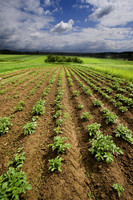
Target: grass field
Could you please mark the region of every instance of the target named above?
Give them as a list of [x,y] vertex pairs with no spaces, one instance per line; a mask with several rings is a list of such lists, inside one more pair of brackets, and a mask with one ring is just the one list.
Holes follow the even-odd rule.
[[45,65],[44,60],[46,57],[46,56],[30,55],[0,55],[0,73],[8,72],[10,71],[22,69],[36,67],[43,67]]
[[90,67],[96,69],[100,71],[103,71],[110,74],[114,75],[118,77],[126,78],[132,80],[133,80],[133,61],[119,60],[107,59],[91,58],[83,58],[84,64],[85,66]]
[[[117,60],[109,59],[91,58],[86,58],[82,57],[83,62],[82,66],[96,69],[100,71],[104,71],[105,72],[119,77],[126,78],[130,80],[133,80],[133,61]],[[44,61],[46,57],[47,56],[39,55],[0,55],[0,73],[2,73],[20,69],[36,67],[41,67],[46,66],[46,63]],[[48,66],[54,65],[52,64],[47,64],[47,66],[50,65]],[[54,64],[55,65],[53,66],[57,65],[58,64]]]

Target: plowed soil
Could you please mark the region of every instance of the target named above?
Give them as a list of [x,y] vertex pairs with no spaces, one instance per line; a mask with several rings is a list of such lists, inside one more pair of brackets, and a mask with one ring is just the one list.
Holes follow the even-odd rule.
[[[12,73],[12,77],[8,77],[3,80],[4,75],[2,75],[1,83],[2,87],[6,92],[0,96],[0,117],[11,117],[11,121],[13,125],[6,134],[0,136],[0,175],[4,173],[8,170],[7,163],[12,160],[19,147],[24,147],[25,156],[26,158],[24,163],[22,169],[26,174],[29,182],[32,186],[32,190],[28,191],[20,196],[21,200],[96,200],[133,200],[133,146],[127,142],[120,138],[116,138],[113,134],[113,130],[116,128],[117,124],[122,123],[133,131],[133,114],[131,110],[122,115],[108,102],[103,99],[103,107],[107,107],[111,111],[118,115],[117,123],[113,125],[106,125],[102,114],[99,107],[94,107],[92,101],[94,99],[102,99],[98,93],[96,93],[92,90],[93,95],[89,97],[84,94],[79,84],[69,70],[73,83],[72,87],[69,86],[65,66],[52,68],[52,67],[27,70],[29,71],[22,70],[16,73]],[[57,171],[51,172],[48,165],[48,160],[56,157],[58,153],[53,151],[48,145],[52,143],[55,135],[54,129],[56,126],[56,121],[53,117],[56,111],[54,101],[57,95],[57,85],[59,74],[61,70],[63,74],[61,87],[64,92],[62,102],[62,115],[63,121],[62,132],[59,136],[66,137],[66,142],[70,144],[71,148],[64,153],[66,154],[60,154],[63,159],[62,166],[62,172]],[[101,127],[100,129],[104,135],[112,135],[115,144],[122,149],[124,155],[114,155],[114,161],[108,165],[105,161],[101,162],[97,162],[94,156],[92,156],[88,149],[91,147],[89,140],[91,138],[87,132],[86,126],[95,122],[100,123]],[[44,114],[38,117],[35,133],[34,133],[25,137],[22,129],[25,124],[32,120],[32,108],[40,97],[46,101]],[[42,97],[43,90],[47,87],[50,79],[56,72],[56,77],[48,94],[46,97]],[[119,199],[117,192],[111,187],[115,183],[120,183],[125,189],[120,198]],[[14,108],[20,100],[25,101],[24,109],[21,111],[15,112]],[[86,111],[91,113],[92,119],[89,121],[85,121],[80,118],[81,114]],[[19,82],[25,78],[28,78],[25,81],[15,86],[12,84],[7,84],[17,77],[17,82]],[[39,81],[43,83],[36,89],[34,94],[30,95],[31,90],[36,87]],[[73,97],[71,93],[77,89],[80,93],[78,97]],[[78,110],[77,107],[80,102],[84,107],[82,111]],[[76,76],[87,86],[84,80],[75,73]],[[17,94],[17,99],[13,96]],[[34,72],[38,71],[38,75]]]

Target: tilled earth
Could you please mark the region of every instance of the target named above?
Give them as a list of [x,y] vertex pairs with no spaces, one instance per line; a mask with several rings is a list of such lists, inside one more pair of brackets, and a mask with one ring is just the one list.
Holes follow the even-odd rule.
[[[8,169],[7,164],[13,157],[19,147],[24,147],[25,156],[26,158],[24,163],[22,169],[26,174],[33,189],[21,195],[20,199],[27,200],[86,200],[90,199],[97,200],[103,199],[104,200],[133,200],[133,150],[132,145],[122,139],[116,138],[113,134],[116,124],[112,125],[106,125],[102,114],[99,107],[94,107],[92,101],[95,98],[100,99],[107,108],[118,116],[117,124],[121,123],[122,123],[133,131],[133,116],[132,109],[124,114],[120,114],[110,103],[102,99],[100,95],[92,90],[92,95],[88,97],[84,93],[72,74],[70,68],[69,70],[73,83],[72,87],[69,86],[66,74],[66,67],[60,66],[26,70],[21,70],[4,79],[4,74],[0,81],[2,87],[1,90],[7,90],[4,94],[0,95],[0,117],[11,117],[11,121],[13,125],[6,134],[0,136],[0,174],[5,173]],[[57,94],[57,84],[60,70],[63,74],[61,87],[64,92],[62,102],[62,116],[63,120],[62,133],[60,136],[67,137],[66,142],[70,144],[72,148],[71,148],[61,155],[63,159],[62,166],[62,172],[57,171],[53,172],[49,171],[48,160],[56,157],[58,152],[53,152],[48,145],[52,143],[55,135],[54,129],[56,126],[56,122],[53,116],[55,113],[55,106],[54,101]],[[97,162],[95,158],[88,150],[91,146],[89,142],[90,137],[87,131],[86,126],[95,122],[100,123],[102,133],[106,135],[112,135],[114,143],[123,150],[123,155],[114,155],[114,161],[110,164],[106,164],[106,162]],[[22,128],[27,123],[31,121],[32,117],[32,108],[40,97],[46,101],[44,114],[38,117],[35,133],[27,136],[24,136]],[[49,83],[49,81],[56,72],[56,78],[52,85],[50,91],[46,97],[42,97],[42,93]],[[113,183],[120,183],[125,189],[120,198],[119,198],[117,193],[112,187]],[[22,111],[15,112],[14,108],[21,99],[26,103]],[[82,112],[87,112],[91,113],[92,119],[89,121],[83,121],[80,117]],[[73,97],[71,93],[77,89],[80,93],[78,97]],[[41,81],[43,82],[36,88],[35,92],[31,94],[32,89]],[[85,107],[80,112],[77,107],[79,103]],[[87,86],[84,80],[75,73],[76,76]]]

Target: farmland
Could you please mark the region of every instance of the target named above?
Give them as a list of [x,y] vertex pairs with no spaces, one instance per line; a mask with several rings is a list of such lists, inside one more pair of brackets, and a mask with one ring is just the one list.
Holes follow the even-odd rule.
[[[45,56],[13,55],[0,55],[0,148],[0,174],[6,173],[9,168],[8,163],[12,161],[10,165],[16,170],[26,172],[28,184],[25,194],[20,195],[20,199],[29,200],[89,200],[87,199],[97,200],[101,199],[106,200],[129,200],[133,199],[133,175],[132,177],[133,169],[133,138],[132,134],[133,128],[133,62],[123,61],[114,61],[99,59],[83,58],[85,64],[48,64],[44,63]],[[13,160],[17,152],[20,156],[16,156],[20,160],[17,162]],[[122,73],[118,75],[118,68]],[[120,183],[121,189],[117,187]],[[4,184],[3,188],[8,186]],[[114,68],[114,70],[108,70]]]

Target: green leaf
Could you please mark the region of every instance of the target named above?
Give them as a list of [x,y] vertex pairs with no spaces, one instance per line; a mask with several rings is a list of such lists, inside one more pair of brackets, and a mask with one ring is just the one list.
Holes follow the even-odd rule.
[[26,185],[26,189],[28,190],[31,190],[32,189],[32,185],[30,184],[29,183],[27,187]]
[[3,190],[5,190],[7,188],[8,184],[6,181],[4,184],[3,182],[2,189]]

